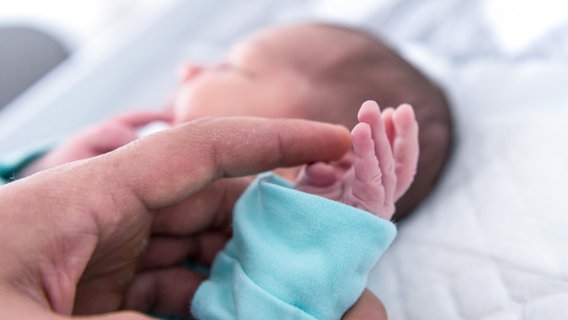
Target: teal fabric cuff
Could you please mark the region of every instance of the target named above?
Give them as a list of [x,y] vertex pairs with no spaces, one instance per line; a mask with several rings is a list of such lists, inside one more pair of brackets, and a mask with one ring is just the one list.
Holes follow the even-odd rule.
[[45,145],[40,147],[21,150],[2,157],[0,159],[0,185],[14,181],[18,172],[32,162],[47,152],[51,146]]
[[272,174],[263,174],[247,189],[236,205],[235,210],[233,238],[215,260],[209,280],[203,283],[196,293],[191,306],[193,315],[199,319],[339,319],[356,301],[366,286],[368,273],[396,236],[396,228],[393,223],[376,217],[365,211],[317,196],[297,191],[288,183]]

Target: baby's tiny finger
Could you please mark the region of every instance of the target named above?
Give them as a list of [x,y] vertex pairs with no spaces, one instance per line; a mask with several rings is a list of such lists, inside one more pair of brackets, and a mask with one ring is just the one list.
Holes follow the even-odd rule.
[[336,181],[335,171],[333,166],[327,163],[323,162],[315,162],[317,163],[310,164],[304,167],[299,176],[296,182],[296,189],[307,192],[312,188],[326,187],[332,184]]
[[407,104],[403,104],[397,108],[393,116],[393,122],[396,133],[393,146],[393,150],[395,161],[395,167],[397,179],[397,183],[395,199],[399,199],[410,186],[414,178],[416,170],[419,154],[418,125],[415,119],[415,115],[411,106]]
[[366,123],[359,123],[352,131],[353,148],[355,157],[354,166],[355,177],[352,187],[352,198],[349,204],[363,209],[369,211],[375,215],[386,219],[390,219],[393,213],[392,206],[385,206],[385,187],[383,184],[383,176],[380,167],[379,160],[376,156],[375,151],[375,147],[370,126]]
[[395,128],[393,123],[393,119],[394,109],[390,107],[389,107],[382,110],[381,115],[383,119],[383,122],[385,126],[385,130],[390,144],[391,146],[393,145],[396,133]]
[[375,154],[375,149],[372,137],[372,133],[369,125],[365,123],[359,123],[352,131],[352,138],[353,150],[355,157],[355,173],[358,180],[368,183],[373,182],[378,185],[382,185],[382,176],[377,158]]
[[361,107],[359,114],[359,120],[370,125],[372,134],[372,138],[374,142],[374,149],[382,174],[382,182],[385,192],[385,205],[391,206],[391,203],[394,203],[394,199],[397,182],[397,178],[394,167],[395,165],[393,154],[389,140],[387,136],[385,125],[382,118],[379,107],[374,101],[366,101]]

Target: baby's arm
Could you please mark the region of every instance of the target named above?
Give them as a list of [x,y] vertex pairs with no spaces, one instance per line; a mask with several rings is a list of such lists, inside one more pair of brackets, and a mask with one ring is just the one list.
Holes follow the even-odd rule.
[[94,157],[109,152],[130,142],[138,138],[138,128],[154,121],[171,121],[171,115],[169,111],[134,111],[113,117],[101,123],[85,129],[77,133],[68,140],[42,156],[23,169],[18,175],[19,177],[27,176],[40,171],[66,163],[74,161]]
[[[192,302],[192,312],[197,319],[219,319],[223,317],[243,319],[263,319],[270,315],[293,319],[337,319],[353,305],[365,288],[370,270],[392,242],[396,234],[396,226],[389,220],[394,210],[394,199],[404,192],[412,180],[418,154],[417,129],[412,108],[403,106],[382,115],[376,103],[366,102],[358,115],[360,123],[352,131],[354,152],[335,164],[317,163],[307,167],[295,186],[303,192],[292,189],[287,182],[269,173],[261,174],[247,189],[236,204],[233,219],[233,237],[215,259],[209,279],[201,285]],[[335,201],[328,201],[312,194],[328,197],[369,211],[386,219],[380,219]]]
[[382,114],[377,104],[372,101],[367,101],[362,105],[358,115],[359,123],[352,129],[353,154],[346,155],[341,161],[330,163],[317,163],[307,166],[295,185],[299,190],[344,202],[349,205],[363,209],[385,219],[391,219],[395,209],[394,202],[400,198],[409,187],[415,174],[418,157],[418,127],[412,107],[408,105],[401,105],[396,110],[386,109]]

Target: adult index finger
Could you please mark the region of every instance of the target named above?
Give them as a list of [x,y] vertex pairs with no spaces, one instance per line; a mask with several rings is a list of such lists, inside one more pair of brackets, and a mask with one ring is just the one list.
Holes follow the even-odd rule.
[[113,178],[118,183],[126,183],[128,188],[149,208],[159,208],[176,202],[194,193],[218,178],[239,176],[253,174],[283,166],[293,166],[318,161],[338,160],[350,147],[350,136],[347,129],[338,126],[295,119],[266,119],[247,117],[201,119],[187,123],[167,132],[162,132],[137,141],[100,158],[101,166],[111,166],[115,168]]

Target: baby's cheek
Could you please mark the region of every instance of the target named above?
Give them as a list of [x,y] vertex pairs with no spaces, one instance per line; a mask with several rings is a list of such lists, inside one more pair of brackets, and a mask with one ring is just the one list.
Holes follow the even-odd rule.
[[174,123],[179,124],[204,117],[210,115],[212,110],[214,109],[214,101],[212,101],[212,95],[207,88],[207,86],[203,86],[198,83],[191,85],[184,85],[176,92],[174,100]]
[[173,123],[177,124],[189,121],[188,120],[188,114],[190,102],[190,95],[183,90],[179,90],[176,94],[173,103],[174,118]]
[[190,97],[186,96],[181,96],[176,101],[174,112],[174,119],[173,121],[174,125],[178,125],[184,123],[201,118],[208,116],[206,112],[199,112],[199,109],[197,107],[200,103],[196,101]]

